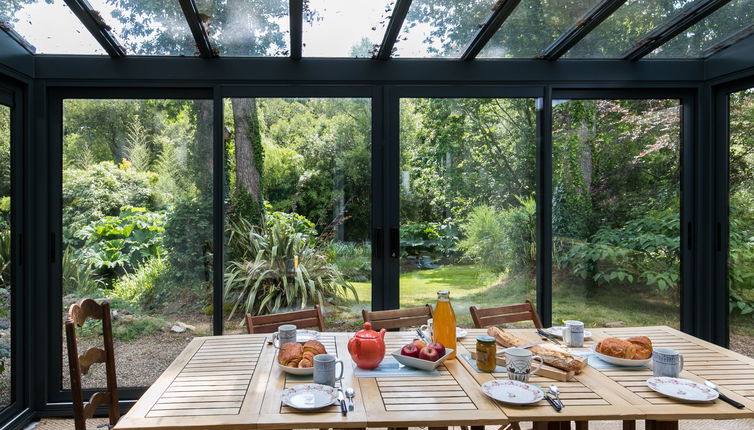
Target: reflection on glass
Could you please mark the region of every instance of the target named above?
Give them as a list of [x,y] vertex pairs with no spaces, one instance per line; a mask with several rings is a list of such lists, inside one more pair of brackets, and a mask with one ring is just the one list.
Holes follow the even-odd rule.
[[118,41],[126,50],[128,54],[139,55],[192,55],[196,53],[195,43],[179,3],[175,1],[157,2],[101,0],[89,0],[90,4],[111,28]]
[[[111,303],[119,385],[123,387],[149,387],[194,336],[211,334],[212,272],[212,101],[166,100],[64,100],[63,110],[62,275],[63,298],[61,320],[65,319],[69,305],[83,298],[109,298]],[[79,348],[83,351],[102,342],[95,329],[85,326],[79,334]],[[105,381],[104,366],[95,366],[83,380],[85,387],[102,387]],[[67,355],[63,341],[63,387],[69,387]]]
[[231,1],[219,0],[196,0],[197,7],[209,29],[209,33],[221,56],[289,56],[289,30],[288,1],[282,0]]
[[309,0],[303,30],[303,55],[311,57],[346,57],[369,58],[378,50],[383,38],[395,1],[355,0]]
[[534,99],[405,99],[401,99],[400,230],[400,307],[411,307],[435,303],[437,290],[449,290],[459,326],[473,326],[468,310],[470,306],[487,307],[522,303],[535,298],[536,239],[535,168],[536,138],[536,111]]
[[651,53],[648,57],[700,57],[704,51],[737,31],[754,24],[754,3],[750,0],[734,0],[716,11],[706,18],[691,27]]
[[11,200],[10,130],[11,126],[10,116],[11,108],[0,104],[0,243],[3,247],[0,253],[0,411],[12,402],[11,370],[11,296],[13,292],[11,281],[10,243],[11,239]]
[[628,326],[665,325],[679,328],[680,275],[680,103],[676,100],[555,100],[553,110],[553,189],[552,212],[553,248],[553,321],[575,319],[584,321],[588,327],[621,322]]
[[0,1],[0,20],[8,23],[21,35],[36,48],[36,53],[51,54],[106,54],[104,50],[68,7],[63,0],[21,0],[17,1]]
[[225,100],[228,157],[226,176],[229,181],[226,191],[227,211],[226,215],[227,235],[224,294],[225,334],[245,332],[243,314],[262,315],[322,306],[328,330],[343,331],[355,329],[361,321],[361,309],[371,309],[371,105],[369,99],[267,99],[234,98]]
[[663,1],[659,0],[629,0],[602,23],[586,35],[583,39],[567,52],[564,58],[616,58],[651,31],[687,6],[691,4],[696,0]]
[[730,348],[738,352],[754,357],[754,299],[754,177],[752,173],[754,169],[754,88],[730,94],[730,103],[729,196],[729,236],[728,277],[731,309],[730,322]]
[[403,26],[396,43],[394,57],[459,57],[464,49],[472,39],[479,26],[485,23],[495,2],[491,0],[415,0],[410,7]]
[[522,0],[513,12],[481,52],[478,57],[500,58],[511,57],[534,57],[541,53],[547,46],[555,40],[567,29],[578,21],[596,2],[595,0]]

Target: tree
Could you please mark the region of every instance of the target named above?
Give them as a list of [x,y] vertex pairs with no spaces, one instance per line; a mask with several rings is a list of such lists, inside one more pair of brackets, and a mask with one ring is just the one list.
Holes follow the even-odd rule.
[[231,100],[235,130],[234,140],[235,146],[235,171],[236,215],[255,221],[259,220],[259,208],[262,192],[261,180],[263,168],[263,153],[260,128],[255,99],[247,98],[235,98]]

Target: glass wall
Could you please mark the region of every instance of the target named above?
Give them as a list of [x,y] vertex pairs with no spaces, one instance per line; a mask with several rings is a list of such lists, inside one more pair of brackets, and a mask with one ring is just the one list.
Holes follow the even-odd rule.
[[246,313],[257,315],[297,310],[320,304],[323,308],[327,330],[340,331],[355,329],[361,321],[361,309],[371,309],[371,100],[346,98],[231,98],[225,100],[226,184],[226,240],[224,298],[225,334],[245,332],[243,317]]
[[553,246],[553,322],[569,319],[583,320],[587,326],[626,326],[664,325],[679,328],[680,278],[680,202],[681,106],[678,100],[554,100],[553,105],[553,189],[552,212]]
[[449,289],[460,326],[473,326],[468,310],[473,305],[486,307],[535,301],[536,235],[536,206],[535,202],[537,110],[534,99],[473,98],[453,99],[407,99],[400,102],[400,221],[400,307],[409,307],[435,303],[437,290]]
[[[111,301],[119,387],[148,387],[196,335],[211,335],[212,271],[212,102],[187,100],[69,100],[63,102],[62,276],[63,300],[60,319],[65,319],[69,305],[83,298],[107,298]],[[100,325],[90,321],[79,331],[80,351],[101,343]],[[105,384],[104,366],[94,366],[83,382],[85,387],[99,387]],[[63,387],[69,387],[67,356],[63,342]]]
[[730,303],[730,348],[754,358],[754,88],[731,94],[729,100],[730,141],[729,154],[729,241],[728,272]]
[[13,289],[11,282],[11,182],[10,146],[11,136],[11,108],[0,104],[0,410],[8,406],[12,402],[11,335],[11,296]]

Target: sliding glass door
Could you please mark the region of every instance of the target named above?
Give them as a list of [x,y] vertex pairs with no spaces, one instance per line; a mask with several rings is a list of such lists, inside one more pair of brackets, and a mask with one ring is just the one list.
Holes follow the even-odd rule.
[[13,312],[12,306],[15,289],[12,273],[12,253],[11,178],[11,122],[12,108],[0,101],[0,410],[10,406],[14,400],[14,369],[12,365],[14,358],[14,343],[12,326]]

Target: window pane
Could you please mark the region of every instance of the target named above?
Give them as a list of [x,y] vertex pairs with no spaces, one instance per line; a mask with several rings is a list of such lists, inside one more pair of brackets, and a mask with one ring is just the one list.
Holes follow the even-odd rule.
[[471,40],[480,25],[484,24],[491,11],[494,1],[488,0],[416,0],[411,5],[396,44],[394,56],[399,57],[460,57],[463,50]]
[[382,41],[394,2],[369,0],[309,0],[308,9],[305,16],[303,40],[303,55],[311,57],[348,57],[371,58]]
[[401,243],[400,306],[407,307],[435,304],[438,290],[449,289],[459,325],[467,327],[473,326],[468,310],[470,305],[486,307],[521,303],[535,298],[536,236],[535,174],[536,134],[536,108],[534,99],[401,99],[400,237]]
[[10,253],[11,233],[11,175],[10,154],[11,124],[10,116],[11,110],[8,106],[0,105],[0,244],[2,248],[0,252],[0,411],[12,402],[11,370],[11,339],[11,299],[13,292],[13,287],[11,283],[11,257]]
[[[148,387],[196,335],[211,335],[212,266],[212,101],[164,100],[65,100],[63,131],[63,252],[62,259],[63,293],[62,314],[65,319],[69,305],[83,298],[107,298],[111,300],[118,380],[120,387]],[[100,325],[89,322],[79,333],[80,350],[101,344]],[[104,366],[95,366],[83,380],[85,387],[101,387],[104,383]],[[69,380],[65,341],[63,351],[63,385],[68,388]]]
[[553,320],[579,319],[589,326],[624,325],[631,326],[664,325],[679,328],[680,275],[680,103],[676,100],[555,100],[553,111],[553,190],[552,213],[553,245]]
[[196,55],[195,43],[179,3],[175,1],[161,2],[125,2],[125,8],[123,2],[111,0],[88,0],[94,10],[99,12],[106,24],[110,25],[114,34],[130,55]]
[[734,0],[716,11],[705,19],[697,23],[651,53],[648,57],[700,57],[704,51],[737,31],[754,24],[754,3],[750,0]]
[[523,0],[480,53],[480,57],[500,58],[511,57],[534,57],[538,55],[567,29],[574,24],[597,2],[593,0]]
[[41,0],[23,0],[0,5],[0,20],[7,22],[30,43],[37,49],[36,53],[49,54],[105,54],[105,52],[90,33],[62,0],[45,1]]
[[288,1],[280,0],[271,0],[259,2],[214,0],[196,0],[197,7],[207,20],[210,35],[221,56],[289,56],[289,28]]
[[655,0],[629,0],[570,50],[566,54],[563,58],[616,58],[652,30],[676,14],[683,8],[691,4],[694,0],[663,1]]
[[224,292],[225,334],[245,333],[243,314],[259,315],[298,310],[320,304],[324,310],[326,330],[341,331],[354,329],[361,320],[361,309],[371,309],[371,103],[369,99],[332,99],[231,98],[225,100],[227,163],[227,236]]
[[754,355],[754,270],[754,196],[754,112],[754,89],[730,94],[730,118],[729,183],[730,191],[729,200],[730,204],[728,273],[731,308],[730,323],[730,348],[754,358]]

